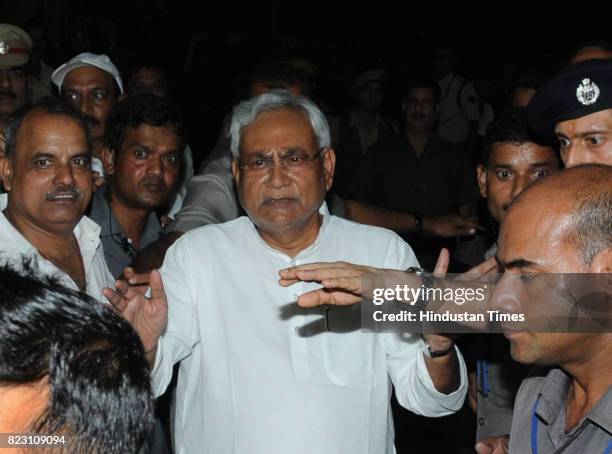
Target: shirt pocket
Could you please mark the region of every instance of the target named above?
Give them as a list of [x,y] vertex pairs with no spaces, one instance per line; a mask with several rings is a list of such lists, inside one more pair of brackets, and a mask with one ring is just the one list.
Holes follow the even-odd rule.
[[354,389],[370,389],[375,387],[376,348],[375,335],[359,332],[350,333],[326,333],[323,340],[323,352],[325,368],[328,376],[332,383],[338,386]]

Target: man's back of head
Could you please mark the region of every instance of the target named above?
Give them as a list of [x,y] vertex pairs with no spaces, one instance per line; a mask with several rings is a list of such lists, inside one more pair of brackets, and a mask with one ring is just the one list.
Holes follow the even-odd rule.
[[27,271],[28,265],[24,264],[26,271],[18,272],[7,266],[0,268],[0,433],[27,433],[62,437],[51,452],[106,453],[145,453],[147,438],[153,426],[153,400],[150,388],[149,370],[139,338],[126,321],[113,312],[109,306],[101,304],[82,294],[60,287],[50,278],[42,280]]

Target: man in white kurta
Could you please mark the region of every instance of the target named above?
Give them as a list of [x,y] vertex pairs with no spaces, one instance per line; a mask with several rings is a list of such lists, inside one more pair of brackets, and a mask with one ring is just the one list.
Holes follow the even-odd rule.
[[365,333],[360,330],[349,333],[324,332],[310,337],[300,335],[299,328],[321,317],[322,310],[315,314],[300,313],[287,319],[282,318],[283,306],[296,300],[297,295],[316,288],[315,284],[301,283],[282,288],[278,283],[278,270],[302,263],[340,260],[383,268],[405,269],[418,264],[410,247],[391,231],[350,222],[328,214],[324,203],[320,210],[323,220],[318,237],[313,244],[292,258],[272,248],[264,242],[247,216],[222,224],[202,227],[186,233],[168,252],[161,273],[169,303],[169,324],[160,342],[153,374],[154,392],[161,395],[171,378],[173,363],[181,361],[177,390],[175,435],[178,453],[393,453],[393,431],[390,408],[391,381],[402,405],[417,413],[430,416],[446,416],[462,407],[466,389],[465,367],[461,361],[461,387],[447,396],[435,390],[425,366],[420,337],[401,339],[398,335]]
[[[151,272],[151,298],[133,294],[122,284],[109,299],[139,332],[152,369],[153,388],[157,395],[163,393],[171,379],[173,365],[180,362],[176,400],[175,445],[177,453],[247,453],[262,454],[313,453],[382,454],[394,452],[390,399],[392,383],[400,403],[414,411],[429,416],[443,416],[460,409],[466,392],[465,364],[448,337],[427,335],[434,347],[444,347],[444,358],[424,358],[421,338],[401,338],[396,335],[364,333],[358,327],[343,333],[324,323],[324,310],[300,310],[293,304],[300,293],[318,287],[313,283],[297,283],[286,288],[279,284],[279,270],[306,262],[343,260],[384,268],[404,269],[418,264],[410,247],[392,232],[347,221],[330,215],[323,200],[332,183],[335,155],[329,144],[329,128],[321,111],[309,100],[282,91],[265,94],[236,106],[232,120],[232,167],[240,200],[248,215],[223,224],[205,226],[188,232],[167,252],[160,279],[156,272]],[[302,330],[306,325],[323,329]]]

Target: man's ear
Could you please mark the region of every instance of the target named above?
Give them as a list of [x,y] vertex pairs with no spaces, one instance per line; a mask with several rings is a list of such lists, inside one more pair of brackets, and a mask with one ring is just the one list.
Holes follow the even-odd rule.
[[0,159],[0,178],[2,182],[2,185],[7,192],[10,192],[12,188],[13,164],[12,159],[3,155]]
[[591,273],[599,273],[612,274],[612,246],[599,252],[593,259],[591,263]]
[[233,174],[236,186],[238,186],[240,183],[241,172],[239,166],[237,159],[233,158],[232,161],[232,174]]
[[334,173],[336,161],[335,151],[331,148],[327,148],[324,155],[324,160],[323,164],[324,170],[324,176],[327,192],[331,189],[333,182]]
[[479,189],[480,194],[483,198],[487,198],[487,169],[481,164],[479,164],[476,170],[477,174],[477,178]]
[[110,175],[114,174],[115,158],[115,151],[111,149],[107,146],[104,146],[101,152],[101,156],[105,174]]

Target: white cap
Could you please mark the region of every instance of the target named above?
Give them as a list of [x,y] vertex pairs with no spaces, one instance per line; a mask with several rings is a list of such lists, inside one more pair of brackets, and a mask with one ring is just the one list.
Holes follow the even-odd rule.
[[52,73],[51,78],[52,82],[57,86],[60,91],[65,77],[70,71],[76,68],[87,66],[94,66],[110,74],[116,82],[122,95],[124,91],[121,77],[118,70],[107,55],[84,52],[74,57],[70,60],[59,67]]

